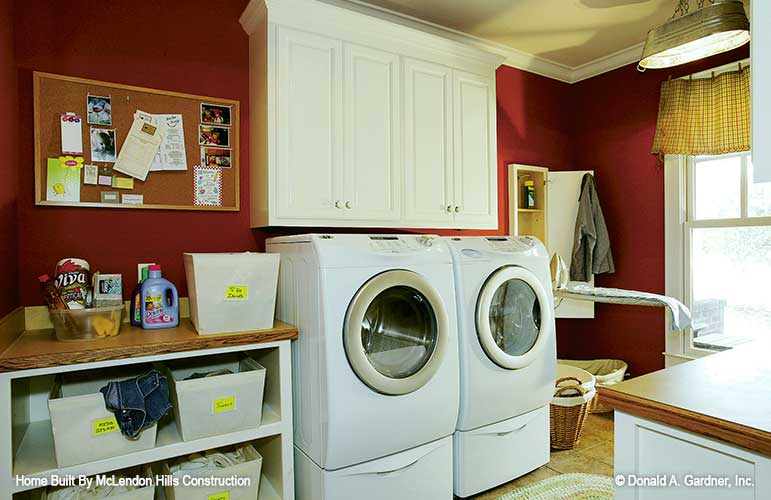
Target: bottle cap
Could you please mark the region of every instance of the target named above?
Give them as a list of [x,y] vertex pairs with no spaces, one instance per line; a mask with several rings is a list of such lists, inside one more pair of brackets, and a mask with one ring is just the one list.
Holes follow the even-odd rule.
[[38,278],[39,282],[43,283],[49,281],[50,279],[49,275],[45,274],[38,276]]
[[148,271],[161,271],[161,267],[162,266],[156,264],[148,266]]

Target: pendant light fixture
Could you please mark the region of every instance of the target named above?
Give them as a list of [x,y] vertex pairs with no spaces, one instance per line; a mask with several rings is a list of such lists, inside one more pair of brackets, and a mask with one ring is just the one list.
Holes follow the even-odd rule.
[[723,1],[707,0],[698,0],[698,9],[690,13],[690,0],[679,0],[671,20],[649,31],[638,68],[640,70],[671,67],[683,64],[728,51],[746,44],[750,39],[750,24],[741,1],[727,0]]

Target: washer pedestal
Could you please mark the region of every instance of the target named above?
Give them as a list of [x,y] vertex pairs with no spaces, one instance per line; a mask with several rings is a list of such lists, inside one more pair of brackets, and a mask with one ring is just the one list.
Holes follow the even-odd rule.
[[533,411],[496,423],[469,431],[457,431],[454,435],[454,494],[464,498],[497,486],[521,476],[549,462],[550,456],[550,426],[549,407],[547,405]]

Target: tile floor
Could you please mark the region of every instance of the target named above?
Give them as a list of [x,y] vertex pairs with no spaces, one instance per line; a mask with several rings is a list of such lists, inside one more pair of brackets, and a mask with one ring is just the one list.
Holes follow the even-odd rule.
[[492,489],[470,498],[474,500],[493,500],[515,488],[527,485],[549,477],[564,473],[591,473],[613,476],[613,412],[598,414],[588,414],[583,434],[579,444],[575,449],[562,451],[552,450],[549,463],[524,476],[496,488]]

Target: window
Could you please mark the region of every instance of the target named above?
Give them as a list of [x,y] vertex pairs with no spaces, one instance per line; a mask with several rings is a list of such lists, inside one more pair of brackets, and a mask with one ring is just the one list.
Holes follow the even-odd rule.
[[678,297],[690,307],[693,314],[693,325],[686,333],[670,332],[667,341],[667,353],[687,357],[696,357],[756,339],[771,338],[771,183],[754,183],[751,157],[749,153],[706,157],[668,157],[666,162],[667,212],[667,293]]

